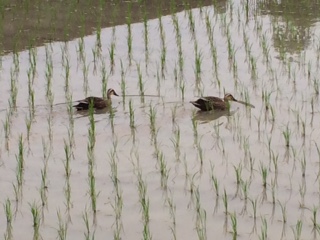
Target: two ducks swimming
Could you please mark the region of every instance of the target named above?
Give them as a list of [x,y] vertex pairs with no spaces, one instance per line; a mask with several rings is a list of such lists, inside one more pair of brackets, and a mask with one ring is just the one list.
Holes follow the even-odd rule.
[[[222,111],[230,109],[230,105],[229,101],[234,101],[245,105],[254,108],[252,104],[238,100],[237,100],[230,94],[225,94],[224,98],[220,98],[211,96],[203,97],[200,98],[195,101],[191,101],[190,104],[191,103],[202,111],[205,111],[218,110]],[[111,97],[112,95],[119,96],[115,91],[114,89],[110,88],[107,92],[107,97],[106,99],[92,96],[78,101],[79,103],[78,104],[73,106],[74,107],[79,111],[84,110],[88,110],[91,104],[94,109],[99,109],[97,110],[104,109],[110,107],[112,103],[111,101]]]

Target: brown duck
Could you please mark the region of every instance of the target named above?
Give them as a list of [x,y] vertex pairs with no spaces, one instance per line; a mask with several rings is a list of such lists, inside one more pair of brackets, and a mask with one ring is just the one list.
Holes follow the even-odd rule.
[[231,95],[232,94],[226,93],[223,99],[221,98],[211,96],[203,97],[200,98],[195,101],[191,101],[190,103],[191,103],[196,107],[203,111],[219,110],[223,111],[224,110],[228,110],[230,109],[230,105],[229,101],[234,101],[245,105],[254,108],[254,107],[252,104],[237,100]]
[[86,98],[82,100],[76,101],[79,102],[78,104],[73,106],[74,107],[79,111],[83,110],[87,110],[89,109],[89,105],[92,104],[93,108],[96,109],[103,109],[107,107],[110,107],[112,103],[111,100],[111,95],[119,96],[115,91],[115,90],[110,88],[107,92],[107,99],[96,97],[91,96]]

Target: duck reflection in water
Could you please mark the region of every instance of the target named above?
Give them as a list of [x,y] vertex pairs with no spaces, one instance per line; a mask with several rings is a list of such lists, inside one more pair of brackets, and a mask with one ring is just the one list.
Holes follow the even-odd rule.
[[197,121],[201,122],[201,124],[207,123],[218,119],[221,117],[225,116],[228,117],[233,115],[238,109],[237,110],[231,111],[227,110],[221,111],[198,111],[193,115],[193,119]]

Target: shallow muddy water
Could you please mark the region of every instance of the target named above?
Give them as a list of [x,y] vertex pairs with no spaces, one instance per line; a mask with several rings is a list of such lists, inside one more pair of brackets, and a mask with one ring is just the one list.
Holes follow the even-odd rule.
[[[3,206],[0,210],[0,232],[8,239],[93,239],[315,239],[319,239],[320,165],[319,139],[320,135],[319,106],[319,23],[314,17],[303,30],[292,21],[283,21],[292,13],[278,17],[258,11],[252,6],[242,5],[240,1],[233,1],[220,12],[213,6],[191,9],[145,22],[102,29],[101,33],[66,42],[56,42],[25,51],[1,57],[0,117],[2,124],[0,135],[0,200]],[[198,112],[190,102],[203,95],[223,96],[227,91],[237,99],[252,103],[256,108],[250,108],[233,102],[229,112]],[[90,96],[103,96],[108,88],[113,88],[120,96],[112,96],[113,110],[96,112],[91,118],[87,112],[80,113],[70,109],[74,101]],[[291,48],[287,41],[280,44],[280,38],[294,36],[301,47]],[[307,36],[296,33],[307,32]]]

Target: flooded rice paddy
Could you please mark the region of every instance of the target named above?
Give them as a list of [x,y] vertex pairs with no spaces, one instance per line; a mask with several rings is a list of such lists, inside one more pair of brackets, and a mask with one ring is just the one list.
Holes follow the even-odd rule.
[[[2,125],[0,133],[0,203],[0,232],[5,239],[319,239],[320,169],[319,61],[320,57],[320,29],[319,20],[310,9],[297,6],[287,13],[281,11],[281,4],[244,3],[235,0],[227,3],[188,9],[154,19],[101,29],[91,35],[68,41],[47,43],[43,46],[1,56],[0,89],[0,117]],[[210,112],[198,112],[189,102],[201,96],[222,96],[229,92],[237,99],[252,103],[256,108],[250,108],[233,102],[230,111]],[[106,96],[107,88],[113,88],[120,96],[112,96],[112,109],[94,112],[78,112],[72,107],[77,100],[90,96]],[[319,5],[311,3],[311,7],[319,9]]]

